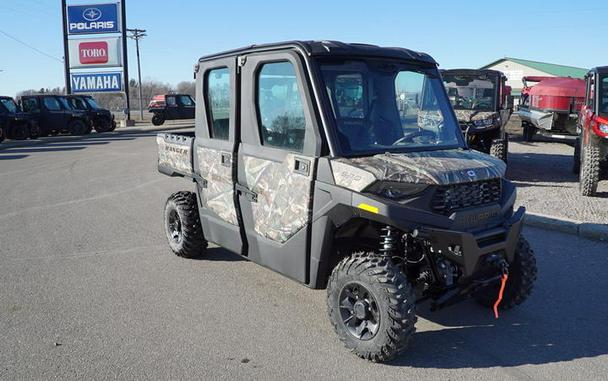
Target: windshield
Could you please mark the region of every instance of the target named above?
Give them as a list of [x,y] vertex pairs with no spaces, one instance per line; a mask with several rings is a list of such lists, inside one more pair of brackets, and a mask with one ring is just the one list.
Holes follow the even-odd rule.
[[601,116],[608,117],[608,74],[603,74],[600,78],[600,83],[599,112]]
[[0,101],[1,104],[7,109],[9,113],[15,113],[18,111],[18,107],[17,106],[13,99],[7,98],[1,98]]
[[458,75],[445,73],[443,78],[450,101],[455,110],[495,111],[496,93],[495,88],[496,88],[494,79],[485,75]]
[[92,109],[100,109],[99,105],[96,102],[93,98],[84,98],[88,104]]
[[424,67],[393,61],[369,59],[324,62],[320,65],[327,94],[331,103],[340,146],[345,154],[355,154],[414,151],[463,147],[461,133],[450,109],[443,86],[434,67]]

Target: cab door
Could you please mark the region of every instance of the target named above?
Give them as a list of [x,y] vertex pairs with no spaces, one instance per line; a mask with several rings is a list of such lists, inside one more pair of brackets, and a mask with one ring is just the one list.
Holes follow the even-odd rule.
[[195,116],[195,103],[193,99],[188,95],[177,95],[177,103],[179,107],[179,119],[193,119]]
[[179,107],[177,101],[177,97],[174,95],[166,95],[165,98],[165,116],[166,120],[172,120],[179,119]]
[[593,72],[589,72],[586,77],[586,87],[585,102],[581,109],[579,113],[579,124],[581,131],[581,139],[584,145],[589,142],[589,134],[591,127],[591,123],[593,119],[595,110],[595,101],[594,103],[595,95],[595,76]]
[[46,130],[62,130],[66,128],[68,116],[67,116],[65,108],[61,104],[58,98],[53,96],[43,96],[42,99],[42,104],[41,123]]
[[241,141],[238,151],[238,174],[236,187],[247,245],[247,252],[250,259],[301,282],[307,282],[312,190],[317,158],[320,151],[320,139],[314,116],[309,82],[301,57],[294,52],[278,52],[253,54],[239,57],[241,76]]
[[199,99],[204,100],[197,103],[195,126],[196,130],[193,155],[194,169],[200,203],[200,213],[203,230],[206,239],[239,254],[243,254],[243,243],[237,210],[234,189],[236,178],[235,142],[237,138],[236,106],[237,102],[235,57],[201,63],[197,71],[196,90]]

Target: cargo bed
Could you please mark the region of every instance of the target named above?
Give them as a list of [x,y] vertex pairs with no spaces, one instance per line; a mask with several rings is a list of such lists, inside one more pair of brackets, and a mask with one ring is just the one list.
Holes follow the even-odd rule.
[[158,171],[168,176],[193,177],[192,162],[193,164],[192,150],[194,139],[194,132],[188,132],[184,133],[161,133],[157,134],[158,157]]

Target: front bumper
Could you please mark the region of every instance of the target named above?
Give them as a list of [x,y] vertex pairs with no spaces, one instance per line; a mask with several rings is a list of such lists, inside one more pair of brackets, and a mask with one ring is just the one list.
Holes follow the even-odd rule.
[[434,251],[461,266],[464,277],[469,277],[476,273],[480,264],[480,259],[486,254],[502,252],[508,263],[513,262],[516,248],[519,238],[525,213],[525,207],[520,207],[511,217],[500,226],[477,233],[464,232],[425,227],[418,229],[419,237],[423,238],[430,242]]

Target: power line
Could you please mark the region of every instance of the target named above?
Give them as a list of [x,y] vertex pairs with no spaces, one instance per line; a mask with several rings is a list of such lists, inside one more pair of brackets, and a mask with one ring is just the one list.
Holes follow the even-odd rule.
[[20,40],[17,38],[7,33],[2,30],[0,30],[0,34],[2,34],[8,38],[13,40],[41,54],[57,61],[63,63],[63,60],[47,53],[25,42]]

